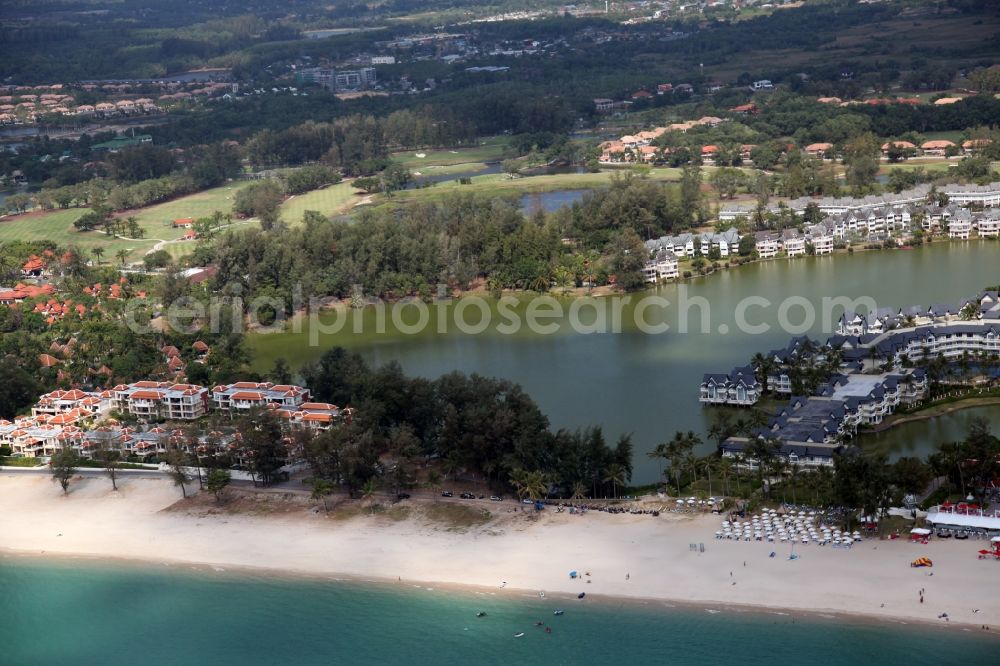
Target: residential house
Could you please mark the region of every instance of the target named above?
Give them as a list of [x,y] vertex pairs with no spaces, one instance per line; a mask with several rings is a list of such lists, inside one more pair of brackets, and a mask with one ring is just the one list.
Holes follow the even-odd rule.
[[651,283],[656,283],[665,280],[677,278],[679,275],[677,258],[672,251],[665,249],[660,249],[651,259],[645,263],[643,271],[646,282]]
[[215,386],[211,392],[212,406],[221,411],[233,412],[246,411],[250,409],[272,405],[279,408],[292,409],[309,400],[309,392],[307,388],[291,385],[274,385],[270,383],[244,382],[239,382],[232,384]]
[[821,224],[817,224],[812,227],[809,232],[808,241],[812,245],[817,256],[831,254],[834,249],[834,239],[832,234]]
[[973,219],[971,214],[967,209],[961,208],[955,211],[947,221],[949,238],[953,239],[968,240],[971,234],[973,223]]
[[891,149],[894,148],[908,152],[911,154],[915,154],[917,149],[916,145],[908,141],[898,140],[884,143],[881,147],[882,154],[887,157]]
[[796,229],[786,229],[782,231],[782,245],[788,257],[793,257],[805,254],[805,240]]
[[604,113],[611,112],[614,108],[614,100],[606,98],[595,98],[593,101],[595,106],[595,110],[600,113]]
[[990,144],[991,140],[987,138],[983,138],[979,139],[971,139],[963,141],[962,146],[963,151],[967,154],[973,154],[982,150],[986,146]]
[[143,420],[159,419],[176,420],[193,420],[205,415],[208,407],[208,389],[202,386],[187,384],[173,384],[169,382],[140,381],[130,384],[117,386],[111,389],[114,408],[134,415]]
[[706,404],[721,404],[743,406],[751,406],[761,398],[762,388],[756,377],[754,370],[750,366],[741,368],[736,368],[727,375],[715,374],[706,374],[701,385],[699,401]]
[[979,214],[975,219],[975,224],[979,237],[984,238],[991,237],[995,238],[1000,236],[1000,212],[994,209]]
[[775,257],[780,249],[780,236],[778,233],[769,231],[757,231],[754,236],[756,250],[760,258],[767,259]]
[[832,158],[832,152],[835,146],[831,143],[820,142],[822,143],[815,143],[807,145],[804,150],[808,155],[822,159]]
[[948,150],[956,146],[953,142],[946,140],[930,140],[921,144],[921,149],[925,155],[934,156],[945,156]]

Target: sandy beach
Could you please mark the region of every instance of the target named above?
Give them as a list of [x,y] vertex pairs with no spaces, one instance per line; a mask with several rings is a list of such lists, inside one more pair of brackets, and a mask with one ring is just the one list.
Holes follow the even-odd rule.
[[[313,575],[421,583],[438,583],[492,588],[503,594],[530,593],[602,595],[704,604],[737,605],[868,615],[889,619],[946,623],[937,616],[947,612],[950,625],[987,625],[1000,634],[1000,562],[976,559],[984,541],[936,541],[924,546],[901,541],[867,540],[846,551],[811,545],[796,548],[799,559],[788,560],[788,545],[715,540],[720,517],[614,515],[592,512],[582,516],[546,511],[537,517],[514,510],[514,503],[470,502],[493,513],[487,522],[471,527],[455,527],[430,520],[417,507],[399,521],[357,510],[350,519],[337,519],[296,499],[277,512],[265,501],[257,511],[228,512],[215,510],[211,503],[176,505],[181,493],[167,480],[131,477],[119,482],[120,491],[113,494],[106,478],[78,479],[65,498],[46,474],[1,473],[0,478],[0,550],[7,556],[78,556],[263,569]],[[910,568],[909,563],[920,555],[934,559],[932,570]],[[591,573],[580,580],[569,579],[570,570]],[[689,545],[702,543],[705,552],[691,551]]]

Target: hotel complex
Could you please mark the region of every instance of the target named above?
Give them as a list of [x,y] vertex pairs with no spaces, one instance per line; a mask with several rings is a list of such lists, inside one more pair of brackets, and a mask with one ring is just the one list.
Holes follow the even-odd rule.
[[67,445],[86,457],[92,457],[93,449],[111,447],[127,455],[145,456],[164,452],[169,448],[205,448],[210,441],[217,446],[229,446],[234,435],[220,432],[201,433],[201,444],[193,444],[180,429],[157,426],[130,427],[122,425],[112,417],[117,413],[133,415],[140,423],[194,422],[207,415],[211,409],[233,417],[255,408],[270,409],[286,429],[325,430],[353,416],[353,410],[328,403],[309,402],[310,390],[299,386],[252,382],[240,382],[208,388],[196,385],[149,381],[140,381],[100,391],[58,390],[41,396],[29,416],[0,421],[0,445],[8,445],[16,457],[48,457]]
[[[747,454],[756,438],[778,442],[777,454],[791,463],[807,466],[833,465],[833,453],[855,434],[860,426],[877,426],[900,405],[915,405],[929,394],[929,380],[924,369],[912,366],[915,362],[940,358],[949,361],[986,356],[1000,357],[1000,293],[991,290],[954,307],[941,305],[875,312],[869,315],[845,314],[840,321],[839,332],[822,345],[804,337],[793,339],[786,348],[769,351],[760,367],[739,367],[727,374],[706,374],[700,388],[700,402],[709,405],[753,406],[764,395],[764,378],[769,392],[790,397],[790,401],[770,417],[766,425],[754,431],[750,437],[731,437],[722,444],[722,456],[733,458],[742,457],[750,467],[757,465]],[[802,368],[830,368],[827,378],[813,388],[803,378]]]
[[[811,204],[826,216],[819,223],[803,225],[801,230],[791,227],[780,230],[760,230],[753,234],[754,248],[761,259],[773,258],[783,251],[788,258],[810,253],[820,256],[832,253],[836,247],[844,247],[848,241],[880,244],[892,238],[902,242],[912,238],[917,229],[927,233],[946,233],[950,239],[969,240],[974,230],[979,238],[1000,238],[1000,194],[1000,182],[982,186],[946,186],[941,192],[948,197],[948,204],[929,203],[936,192],[929,186],[922,186],[894,195],[890,194],[860,198],[799,198],[763,209],[766,213],[777,214],[790,211],[801,216]],[[679,277],[679,258],[716,254],[721,259],[738,254],[741,237],[737,229],[732,227],[723,232],[685,233],[645,241],[649,257],[643,269],[646,282],[653,283]],[[721,222],[749,219],[758,213],[757,208],[743,205],[732,205],[720,210],[718,217]]]

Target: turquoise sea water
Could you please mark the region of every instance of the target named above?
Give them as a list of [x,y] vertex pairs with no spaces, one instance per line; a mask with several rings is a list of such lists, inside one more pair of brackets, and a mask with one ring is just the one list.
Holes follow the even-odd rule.
[[[179,567],[156,569],[59,561],[54,563],[0,558],[0,663],[16,665],[214,664],[538,664],[768,664],[997,664],[1000,640],[981,632],[921,625],[902,626],[868,620],[721,609],[716,614],[699,607],[671,607],[667,604],[525,597],[509,590],[496,595],[395,585],[280,578],[256,573],[200,572]],[[550,635],[533,624],[538,619],[554,629]],[[554,608],[565,608],[565,616],[552,616]]]

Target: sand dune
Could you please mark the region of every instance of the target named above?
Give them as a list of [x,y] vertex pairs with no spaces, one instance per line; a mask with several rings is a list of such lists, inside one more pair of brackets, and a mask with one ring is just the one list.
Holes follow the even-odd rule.
[[[548,511],[534,521],[519,513],[501,513],[488,523],[465,530],[448,529],[414,517],[395,523],[365,516],[343,521],[301,509],[265,515],[163,511],[179,499],[179,491],[166,480],[130,478],[122,481],[120,493],[112,494],[107,479],[95,478],[77,482],[65,498],[47,476],[0,475],[0,548],[11,553],[34,555],[68,554],[273,569],[297,573],[481,586],[516,595],[519,591],[618,596],[713,604],[735,604],[828,612],[858,613],[897,619],[942,622],[936,616],[947,612],[951,624],[993,625],[1000,632],[1000,562],[976,559],[983,542],[939,541],[923,546],[897,541],[867,540],[846,551],[811,546],[797,547],[798,560],[787,560],[788,545],[715,541],[719,517],[635,516],[594,513],[578,516]],[[934,559],[933,572],[908,566],[920,554]],[[582,580],[570,580],[569,570],[591,573]],[[704,553],[688,550],[691,543],[706,545]],[[925,604],[920,604],[918,591],[925,588]],[[483,503],[484,508],[514,507]]]

